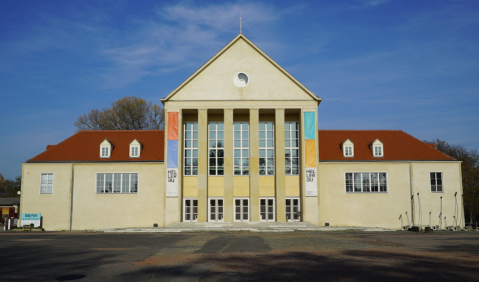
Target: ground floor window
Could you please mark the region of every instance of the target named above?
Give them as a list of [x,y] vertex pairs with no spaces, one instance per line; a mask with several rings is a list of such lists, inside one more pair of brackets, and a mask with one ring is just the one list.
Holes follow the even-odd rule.
[[184,208],[183,217],[183,221],[186,222],[197,222],[198,204],[198,202],[197,198],[184,198],[183,203]]
[[126,194],[131,193],[138,193],[138,173],[97,173],[97,182],[96,193],[122,193]]
[[275,221],[275,198],[260,198],[260,220],[263,221]]
[[388,192],[387,177],[387,172],[359,172],[355,173],[351,172],[349,173],[345,173],[345,178],[346,192]]
[[249,199],[247,198],[236,198],[234,199],[235,205],[235,221],[249,221]]
[[223,222],[224,218],[224,199],[222,198],[209,198],[208,205],[209,205],[208,212],[208,221],[213,222]]
[[299,197],[294,197],[292,198],[286,198],[286,220],[289,221],[299,221],[301,220],[300,215],[300,201]]

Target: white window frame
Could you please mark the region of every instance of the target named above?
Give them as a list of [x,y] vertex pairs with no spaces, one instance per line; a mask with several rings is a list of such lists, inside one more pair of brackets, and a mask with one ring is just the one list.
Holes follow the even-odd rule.
[[[40,178],[40,194],[46,194],[44,195],[53,194],[53,189],[54,177],[54,173],[41,173]],[[47,175],[47,178],[46,189],[48,189],[48,184],[51,184],[51,192],[48,193],[48,192],[43,193],[42,191],[43,189],[43,175]],[[52,177],[51,183],[47,183],[49,182],[48,177],[50,174]]]
[[[183,200],[183,222],[197,222],[198,220],[198,198],[196,197],[184,197]],[[186,202],[187,200],[191,200],[192,201],[196,200],[197,202],[197,213],[196,211],[197,216],[196,219],[186,220]],[[195,213],[191,212],[191,216],[192,215]],[[193,207],[193,206],[194,205],[190,206]]]
[[[301,220],[301,198],[299,197],[285,197],[285,207],[287,208],[286,200],[291,200],[289,201],[298,200],[298,211],[300,214],[298,219],[294,219],[294,214],[293,217],[293,218],[289,220],[287,218],[287,211],[286,214],[286,221],[289,222],[300,222]],[[289,213],[293,214],[293,210]],[[289,206],[293,206],[292,204]]]
[[[259,174],[260,176],[264,175],[273,176],[275,175],[275,138],[274,134],[275,132],[275,125],[273,121],[260,121],[259,124]],[[267,137],[269,132],[272,132],[272,138]],[[268,124],[272,124],[272,130],[268,129]],[[272,146],[268,146],[268,141],[272,142]],[[262,159],[264,159],[264,165],[261,165]],[[268,162],[268,159],[272,159],[272,163]],[[263,123],[264,125],[264,130],[261,129]],[[261,137],[264,131],[264,139]],[[261,173],[264,168],[264,174]],[[262,147],[262,141],[264,145]]]
[[[440,171],[430,171],[429,176],[430,174],[430,189],[431,193],[444,193],[444,173]],[[437,180],[437,174],[440,174],[441,176],[441,189],[443,190],[439,191],[437,189],[437,185],[438,187]],[[435,186],[434,184],[436,191],[433,191],[433,187],[431,175],[433,172],[435,175],[435,184],[436,182]]]
[[377,157],[383,157],[384,155],[383,149],[383,145],[375,145],[373,146],[374,150],[374,156]]
[[130,143],[129,154],[129,156],[132,158],[139,158],[141,154],[141,145],[139,141],[135,139]]
[[[100,157],[105,158],[109,158],[111,154],[110,146],[101,146],[100,151]],[[104,154],[105,152],[106,150],[106,154]]]
[[[233,214],[234,218],[234,222],[249,222],[251,217],[250,212],[250,199],[247,197],[234,197],[233,200],[233,204],[234,210]],[[236,208],[237,208],[236,204],[236,200],[240,200],[240,213],[242,218],[244,213],[243,208],[244,208],[243,203],[244,199],[248,201],[248,209],[247,214],[248,218],[247,220],[241,219],[236,219]]]
[[353,146],[351,145],[345,145],[343,148],[344,157],[354,157]]
[[[361,172],[355,171],[357,172],[345,172],[343,177],[344,181],[345,193],[349,194],[356,193],[389,193],[389,186],[388,173],[383,171],[382,172],[378,171],[365,171]],[[378,185],[377,189],[379,190],[377,191],[372,191],[372,180],[371,182],[372,177],[371,174],[377,174]],[[380,178],[379,174],[386,174],[386,191],[381,191],[381,187]],[[355,191],[355,174],[359,174],[360,176],[361,191]],[[364,189],[364,183],[363,174],[369,174],[369,180],[368,185],[369,191],[363,191]],[[352,191],[348,191],[348,184],[346,178],[347,173],[348,174],[352,174],[351,183],[351,187]]]
[[[183,169],[184,176],[198,176],[198,133],[198,121],[192,122],[184,122],[184,130],[183,140],[184,144]],[[187,139],[187,132],[190,132],[190,137],[192,138]],[[187,165],[187,159],[190,159],[190,165]],[[190,147],[187,147],[187,141],[189,141]],[[196,166],[194,165],[196,160]],[[188,128],[190,125],[191,129]]]
[[[250,127],[248,121],[236,121],[233,126],[234,134],[234,149],[233,153],[234,159],[233,168],[233,172],[235,176],[245,176],[249,175],[249,139],[250,135],[249,133]],[[238,131],[235,125],[239,125],[240,129]],[[248,129],[244,130],[244,125],[246,125]],[[237,135],[239,132],[239,139],[237,139]]]
[[[224,160],[225,160],[224,153],[224,121],[212,121],[208,123],[208,176],[224,176],[224,169],[225,165]],[[211,161],[213,158],[215,161],[215,165],[216,166],[211,166]],[[215,137],[213,140],[211,137],[211,132],[215,132]],[[223,139],[217,137],[219,133],[223,134]],[[215,124],[215,130],[210,129],[212,124]],[[222,130],[217,129],[219,124],[223,126]],[[211,156],[212,151],[215,151],[215,156]],[[212,174],[212,167],[214,170],[214,174]],[[220,151],[223,154],[220,158]],[[222,166],[218,165],[222,161]],[[223,147],[219,147],[220,144]]]
[[[276,201],[275,197],[260,197],[259,200],[259,217],[261,222],[276,222]],[[267,201],[271,199],[273,200],[273,218],[272,220],[268,220],[268,215],[267,206],[268,208]],[[266,200],[266,219],[263,220],[261,217],[261,200]]]
[[[100,173],[96,173],[95,182],[95,194],[107,194],[111,195],[116,194],[114,195],[121,194],[139,194],[140,180],[139,173],[137,172],[98,172]],[[105,185],[106,179],[106,175],[108,174],[112,174],[112,192],[106,192]],[[125,174],[129,174],[128,185],[128,192],[123,192],[123,175]],[[138,175],[137,176],[137,187],[136,192],[132,192],[132,179],[131,175],[133,175],[134,174]],[[119,178],[120,186],[120,192],[114,192],[115,188],[116,181],[115,179],[115,175],[120,175],[120,180]],[[97,190],[100,188],[98,187],[99,175],[103,175],[103,181],[102,185],[103,189],[103,192]]]
[[[300,138],[299,137],[299,121],[286,121],[285,124],[285,175],[300,175],[300,159],[299,142]],[[292,124],[296,124],[296,130],[292,129]],[[296,138],[293,137],[293,133],[296,133]],[[293,163],[296,159],[296,165],[295,167]],[[296,142],[296,146],[293,146],[295,140]],[[293,154],[296,150],[296,156]],[[294,169],[296,166],[296,171]]]
[[[208,222],[224,222],[225,214],[225,202],[224,197],[208,197]],[[223,216],[221,220],[218,220],[217,217],[218,213],[217,208],[218,210],[218,205],[216,205],[216,213],[215,220],[211,220],[211,205],[210,201],[213,200],[217,200],[215,201],[221,200],[223,201],[223,205],[222,206],[223,210],[222,214]]]

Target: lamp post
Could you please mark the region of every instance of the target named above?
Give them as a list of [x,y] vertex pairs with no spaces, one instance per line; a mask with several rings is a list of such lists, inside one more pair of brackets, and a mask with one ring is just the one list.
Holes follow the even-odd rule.
[[[473,200],[471,206],[471,215],[470,224],[472,228],[473,219],[474,215],[474,211],[475,199],[476,191],[472,191],[473,195]],[[477,227],[477,220],[476,222],[476,229]]]

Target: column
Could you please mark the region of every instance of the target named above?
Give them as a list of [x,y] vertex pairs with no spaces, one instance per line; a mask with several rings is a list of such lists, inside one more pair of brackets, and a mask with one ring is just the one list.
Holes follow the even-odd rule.
[[198,112],[198,174],[198,222],[207,222],[208,206],[207,190],[208,184],[208,109],[199,109]]
[[275,183],[276,191],[275,189],[276,199],[276,222],[286,222],[285,190],[285,126],[285,109],[276,109],[275,112]]
[[250,145],[249,149],[250,157],[250,218],[251,222],[260,222],[259,205],[259,109],[250,109]]
[[224,164],[225,168],[224,175],[224,222],[234,222],[234,211],[233,190],[234,188],[233,171],[234,152],[233,147],[234,138],[233,109],[224,109],[224,136],[225,140],[224,149]]

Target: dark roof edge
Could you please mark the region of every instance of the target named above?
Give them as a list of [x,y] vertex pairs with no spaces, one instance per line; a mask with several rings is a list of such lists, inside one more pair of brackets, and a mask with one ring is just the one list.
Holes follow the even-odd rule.
[[462,163],[462,161],[458,161],[458,160],[453,159],[451,160],[320,160],[317,162],[455,162]]
[[134,160],[130,161],[25,161],[25,163],[135,163],[142,162],[140,163],[149,162],[153,162],[164,163],[164,160]]

